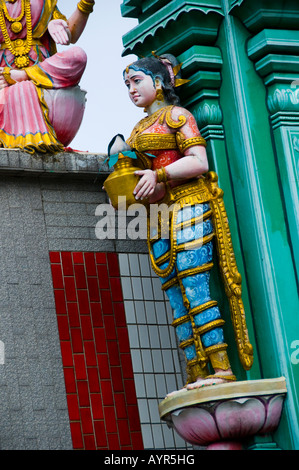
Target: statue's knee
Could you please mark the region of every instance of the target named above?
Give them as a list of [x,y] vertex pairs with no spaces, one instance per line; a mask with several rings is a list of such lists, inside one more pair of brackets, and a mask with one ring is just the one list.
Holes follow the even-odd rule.
[[79,68],[85,69],[87,61],[87,56],[85,52],[81,47],[77,46],[73,46],[65,52],[69,53],[68,54],[73,64],[74,64]]

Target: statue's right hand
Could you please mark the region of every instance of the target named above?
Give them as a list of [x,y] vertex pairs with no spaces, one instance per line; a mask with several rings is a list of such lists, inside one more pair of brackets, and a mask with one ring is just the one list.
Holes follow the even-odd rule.
[[67,45],[69,45],[71,41],[71,33],[67,22],[61,19],[60,19],[49,21],[48,28],[49,33],[56,44]]

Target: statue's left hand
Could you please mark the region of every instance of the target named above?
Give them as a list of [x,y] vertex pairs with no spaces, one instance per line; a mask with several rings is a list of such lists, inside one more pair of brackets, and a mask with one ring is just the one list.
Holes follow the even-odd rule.
[[154,193],[157,183],[157,176],[156,172],[148,169],[144,170],[136,171],[135,174],[141,177],[135,188],[133,193],[135,196],[135,200],[141,199],[141,200],[145,198],[146,197],[150,196]]
[[69,45],[71,41],[71,33],[67,22],[61,19],[56,19],[58,20],[53,20],[49,22],[48,26],[48,30],[52,38],[55,42],[55,43],[63,45]]

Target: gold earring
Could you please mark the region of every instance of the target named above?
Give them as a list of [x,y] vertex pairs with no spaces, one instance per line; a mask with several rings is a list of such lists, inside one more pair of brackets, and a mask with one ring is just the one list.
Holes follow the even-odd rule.
[[162,102],[164,101],[164,95],[162,89],[157,89],[156,93],[156,97],[157,101]]

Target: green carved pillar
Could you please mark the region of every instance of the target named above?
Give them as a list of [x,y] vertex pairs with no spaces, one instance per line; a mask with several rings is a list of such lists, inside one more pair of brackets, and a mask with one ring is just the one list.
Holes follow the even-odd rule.
[[[249,276],[256,276],[252,283],[251,294],[259,277],[264,293],[254,305],[256,331],[264,376],[280,374],[287,378],[288,396],[282,423],[277,433],[277,439],[283,448],[299,449],[298,409],[299,365],[292,358],[293,348],[299,337],[298,267],[299,255],[298,232],[299,223],[298,182],[299,90],[298,86],[299,68],[299,35],[298,31],[299,7],[298,2],[277,0],[272,2],[247,0],[243,1],[231,1],[227,8],[229,23],[225,29],[226,39],[234,50],[228,55],[232,69],[230,79],[237,82],[233,89],[238,98],[239,120],[243,126],[243,146],[248,145],[245,167],[252,187],[247,189],[251,200],[247,203],[247,211],[253,203],[252,210],[255,214],[256,227],[261,246],[256,252],[260,258],[260,268],[247,265]],[[252,64],[247,60],[246,53]],[[256,315],[258,311],[264,313]]]
[[[279,177],[281,183],[282,193],[285,205],[289,232],[293,250],[294,266],[298,277],[299,263],[299,235],[298,231],[299,223],[298,176],[298,157],[299,147],[298,143],[299,131],[299,60],[295,55],[299,50],[299,31],[272,30],[266,29],[254,36],[248,43],[248,54],[255,64],[256,70],[262,78],[267,89],[267,105],[269,112],[272,131],[274,139]],[[290,40],[293,44],[290,49]]]

